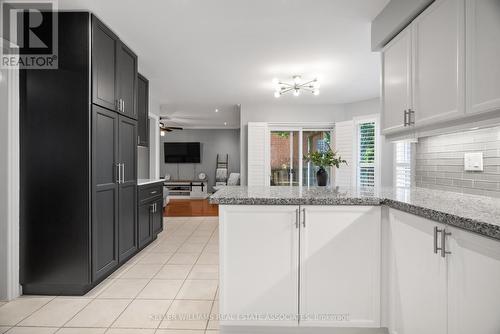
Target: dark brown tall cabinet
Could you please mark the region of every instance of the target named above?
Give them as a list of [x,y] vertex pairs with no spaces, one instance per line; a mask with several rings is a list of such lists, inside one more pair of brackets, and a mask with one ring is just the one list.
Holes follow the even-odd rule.
[[138,251],[137,205],[137,57],[109,28],[88,12],[60,12],[58,16],[59,69],[53,70],[22,70],[20,74],[21,195],[20,262],[21,283],[25,294],[46,294],[83,295]]

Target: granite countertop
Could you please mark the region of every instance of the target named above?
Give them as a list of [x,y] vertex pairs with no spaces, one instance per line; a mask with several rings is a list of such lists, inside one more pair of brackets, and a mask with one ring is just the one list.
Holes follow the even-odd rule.
[[147,179],[138,179],[137,181],[137,185],[139,186],[156,183],[164,182],[166,180],[163,178],[149,178]]
[[210,197],[210,203],[224,205],[384,205],[446,224],[500,240],[500,198],[464,194],[416,187],[409,189],[403,189],[383,188],[378,191],[369,188],[365,189],[354,189],[342,188],[338,189],[318,187],[225,187],[214,194]]

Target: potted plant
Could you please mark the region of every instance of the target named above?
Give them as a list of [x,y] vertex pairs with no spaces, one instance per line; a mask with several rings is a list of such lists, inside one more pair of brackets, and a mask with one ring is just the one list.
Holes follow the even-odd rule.
[[330,147],[325,151],[316,151],[308,153],[304,158],[305,162],[310,162],[319,168],[316,174],[318,186],[326,186],[328,179],[328,174],[324,167],[330,167],[334,166],[339,169],[341,163],[347,165],[347,161],[342,159],[340,155],[337,157],[337,152],[333,151]]

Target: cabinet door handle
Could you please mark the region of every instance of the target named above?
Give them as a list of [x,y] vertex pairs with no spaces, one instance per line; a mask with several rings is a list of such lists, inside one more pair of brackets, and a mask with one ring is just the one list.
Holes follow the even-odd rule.
[[116,169],[115,179],[115,183],[120,184],[121,180],[121,173],[120,164],[118,163],[116,164],[115,165],[115,166],[117,170]]
[[447,254],[451,254],[451,252],[446,250],[446,237],[451,235],[451,233],[450,232],[446,232],[446,229],[443,229],[441,233],[442,233],[441,236],[441,257],[444,258],[445,258]]
[[436,226],[435,225],[433,233],[434,235],[434,253],[437,254],[438,252],[438,251],[442,250],[442,247],[438,247],[438,233],[442,233],[443,231],[444,230],[440,229]]
[[299,210],[298,207],[295,211],[295,226],[298,230],[299,226],[299,221],[300,219],[299,214]]
[[122,168],[122,174],[121,172],[122,182],[120,183],[125,183],[125,163],[123,163],[121,164]]
[[303,217],[302,224],[305,229],[306,225],[306,212],[305,208],[301,210],[303,211]]
[[411,109],[408,109],[408,125],[411,126],[415,124],[414,117],[415,111]]
[[408,123],[407,118],[408,114],[407,110],[404,110],[404,127],[408,126]]

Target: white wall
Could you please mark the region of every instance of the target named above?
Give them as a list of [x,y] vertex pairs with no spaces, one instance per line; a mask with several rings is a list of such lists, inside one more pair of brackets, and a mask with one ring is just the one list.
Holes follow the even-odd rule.
[[[349,104],[313,105],[288,105],[284,104],[268,105],[242,105],[240,119],[241,133],[240,131],[241,162],[242,184],[246,186],[247,182],[246,168],[247,170],[247,138],[248,122],[318,122],[323,123],[344,121],[353,119],[353,117],[380,113],[380,105],[379,98],[372,99]],[[385,144],[385,140],[380,140],[382,157],[381,166],[385,166],[389,153],[391,156],[391,168],[385,168],[381,168],[381,186],[392,184],[392,145],[389,146]],[[391,173],[387,170],[391,169]]]

